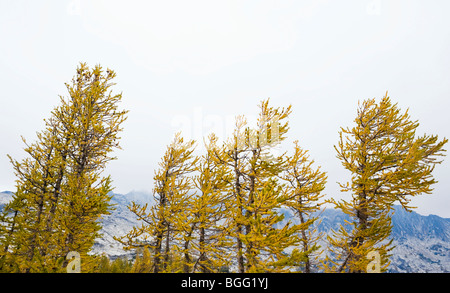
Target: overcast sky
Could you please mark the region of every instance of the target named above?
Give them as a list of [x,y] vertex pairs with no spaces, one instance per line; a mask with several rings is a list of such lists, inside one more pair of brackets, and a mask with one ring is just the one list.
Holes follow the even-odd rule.
[[[21,135],[31,142],[36,139],[35,133],[43,129],[43,120],[59,102],[59,95],[68,96],[64,84],[72,79],[79,62],[87,62],[89,66],[100,64],[117,72],[115,92],[123,92],[122,108],[130,110],[122,135],[122,150],[116,152],[118,159],[110,164],[106,172],[112,176],[118,193],[153,190],[152,177],[165,148],[177,130],[182,130],[185,136],[198,140],[212,130],[224,138],[235,115],[243,114],[253,119],[258,111],[258,103],[269,96],[274,106],[292,105],[291,128],[284,148],[289,149],[293,140],[299,140],[301,147],[309,150],[311,156],[328,174],[327,195],[341,198],[337,182],[347,179],[348,175],[337,159],[333,146],[337,143],[339,126],[352,126],[358,101],[368,98],[381,98],[387,90],[393,101],[421,122],[417,133],[438,134],[441,138],[450,136],[450,16],[450,0],[417,1],[413,0],[290,1],[47,1],[0,0],[0,78],[1,92],[0,121],[0,190],[14,190],[14,174],[6,153],[19,160],[25,156]],[[450,217],[450,158],[433,171],[438,183],[433,194],[420,196],[413,201],[420,213]]]

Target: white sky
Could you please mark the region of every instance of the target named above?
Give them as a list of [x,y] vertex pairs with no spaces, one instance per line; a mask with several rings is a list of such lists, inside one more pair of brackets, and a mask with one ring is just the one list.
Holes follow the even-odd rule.
[[[0,78],[1,92],[0,121],[0,190],[14,190],[14,175],[6,153],[18,159],[25,157],[21,135],[31,142],[36,139],[35,132],[43,129],[43,120],[59,102],[58,95],[67,95],[64,83],[70,81],[80,61],[92,66],[99,64],[117,71],[115,91],[124,93],[122,107],[130,110],[121,141],[123,150],[117,152],[118,159],[109,165],[107,172],[112,175],[117,192],[126,193],[132,190],[152,191],[152,177],[165,148],[179,128],[187,136],[198,139],[212,130],[225,137],[234,116],[241,114],[253,117],[258,113],[257,104],[269,96],[274,106],[292,105],[291,128],[285,147],[289,149],[292,141],[298,139],[302,147],[309,150],[311,156],[328,174],[327,194],[338,198],[342,196],[336,183],[349,177],[335,156],[333,145],[337,143],[339,126],[352,126],[358,100],[375,97],[380,98],[388,91],[392,99],[421,123],[418,134],[438,134],[441,138],[450,136],[448,111],[450,106],[450,0],[391,0],[231,1],[30,1],[0,0]],[[436,168],[434,174],[438,181],[433,195],[423,195],[413,201],[420,213],[450,217],[450,164],[449,159]]]

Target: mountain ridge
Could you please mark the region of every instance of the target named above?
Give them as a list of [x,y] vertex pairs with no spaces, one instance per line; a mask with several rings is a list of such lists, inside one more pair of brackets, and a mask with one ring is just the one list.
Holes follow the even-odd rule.
[[[391,263],[387,272],[396,273],[418,273],[431,272],[435,273],[450,272],[450,218],[445,218],[432,214],[425,216],[414,211],[410,212],[405,211],[401,206],[395,206],[392,221],[393,227],[391,236],[395,247],[392,251]],[[123,236],[135,226],[138,222],[135,215],[128,210],[127,205],[134,201],[140,204],[152,204],[153,200],[149,193],[135,191],[127,194],[114,194],[110,202],[115,206],[110,215],[105,215],[102,220],[103,227],[101,231],[102,237],[97,239],[92,252],[96,254],[104,254],[113,259],[124,256],[132,257],[132,252],[124,250],[121,244],[112,237],[117,236]],[[326,235],[330,234],[332,229],[336,230],[350,218],[341,211],[327,207],[320,215],[321,222],[318,226],[318,230]],[[12,192],[0,192],[0,211],[12,196]],[[287,210],[282,210],[287,222],[292,217]],[[322,241],[322,247],[326,247],[326,243]]]

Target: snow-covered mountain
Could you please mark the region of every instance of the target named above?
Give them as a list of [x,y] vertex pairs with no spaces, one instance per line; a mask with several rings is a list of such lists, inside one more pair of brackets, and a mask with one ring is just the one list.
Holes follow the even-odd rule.
[[[128,233],[137,223],[135,215],[128,210],[127,206],[133,201],[137,203],[144,204],[147,202],[151,203],[152,199],[149,193],[134,191],[124,195],[120,194],[115,194],[111,200],[111,204],[113,204],[114,208],[110,215],[105,215],[102,219],[103,228],[101,230],[102,237],[98,238],[94,245],[92,253],[95,254],[105,254],[112,259],[118,257],[132,254],[132,252],[124,251],[122,245],[118,241],[114,240],[113,236],[122,236]],[[0,192],[0,211],[3,210],[4,205],[8,203],[12,199],[13,193],[9,191]]]
[[97,240],[93,248],[93,253],[98,254],[102,254],[104,253],[112,259],[122,256],[131,255],[134,253],[132,252],[123,250],[122,244],[112,238],[115,236],[118,237],[126,235],[133,227],[139,224],[134,214],[130,212],[127,206],[131,204],[133,201],[139,204],[143,205],[146,203],[152,204],[152,196],[148,193],[134,191],[124,195],[120,194],[115,194],[111,200],[111,202],[114,206],[114,210],[110,214],[103,217],[102,221],[103,227],[101,231],[102,237]]
[[[392,244],[396,246],[392,252],[391,263],[388,272],[450,272],[450,219],[434,215],[424,216],[414,212],[407,212],[397,205],[392,218],[393,227],[392,236],[394,240]],[[116,193],[111,200],[115,207],[111,214],[106,216],[102,219],[103,227],[101,231],[103,236],[97,240],[93,248],[93,253],[100,254],[104,253],[112,258],[132,254],[128,251],[124,251],[121,244],[113,239],[113,236],[123,236],[138,223],[134,214],[129,211],[127,207],[132,201],[143,204],[147,202],[152,203],[151,195],[144,192],[132,192],[124,195]],[[320,215],[321,221],[318,230],[325,233],[330,233],[331,229],[337,229],[349,218],[339,210],[327,209]],[[0,192],[0,211],[12,196],[12,192]],[[287,219],[291,217],[287,211],[283,211]]]
[[[409,213],[403,210],[400,206],[395,206],[395,212],[392,217],[393,229],[391,237],[394,239],[393,244],[396,246],[392,252],[391,263],[389,268],[389,272],[450,272],[450,219],[441,217],[434,215],[424,216],[414,212]],[[121,249],[118,243],[112,239],[112,235],[125,235],[137,221],[134,216],[126,207],[132,200],[136,200],[136,194],[131,193],[126,195],[115,195],[112,201],[117,204],[117,209],[109,216],[105,217],[103,230],[104,236],[96,245],[95,249],[113,257],[126,254]],[[326,209],[321,215],[322,220],[318,228],[318,230],[327,234],[333,229],[337,230],[344,221],[349,219],[345,214],[338,210],[330,209]],[[150,197],[141,195],[139,203],[147,202]],[[286,219],[290,217],[285,210]]]
[[397,247],[392,251],[391,264],[389,268],[391,272],[450,272],[450,219],[441,217],[434,215],[424,216],[414,212],[409,213],[405,211],[400,207],[396,207],[395,213],[393,216],[393,229],[392,236],[394,240],[393,243]]
[[[395,247],[392,252],[391,261],[388,271],[393,273],[412,272],[418,273],[431,272],[450,272],[450,219],[441,217],[434,215],[424,216],[414,212],[407,212],[400,206],[395,206],[395,211],[392,216],[392,220],[393,228],[391,236]],[[349,217],[341,211],[332,209],[326,209],[321,216],[321,222],[318,226],[318,231],[328,235],[332,230],[338,230],[345,220],[350,221]],[[327,245],[323,242],[323,246]]]
[[3,210],[4,205],[5,205],[12,199],[13,193],[9,191],[2,191],[4,192],[0,192],[0,211]]

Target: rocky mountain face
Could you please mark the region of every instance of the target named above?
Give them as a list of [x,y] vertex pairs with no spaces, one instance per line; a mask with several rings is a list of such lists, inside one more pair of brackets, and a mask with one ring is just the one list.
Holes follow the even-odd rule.
[[[450,272],[450,219],[434,215],[424,216],[414,212],[407,212],[397,205],[392,218],[393,227],[392,236],[395,247],[392,252],[391,263],[388,272],[397,273],[415,272],[419,273],[430,272]],[[152,201],[150,194],[135,192],[124,195],[120,194],[113,195],[112,203],[116,206],[110,215],[106,215],[102,220],[103,226],[101,233],[104,235],[96,241],[92,252],[99,255],[104,253],[113,259],[125,255],[131,256],[133,252],[125,251],[120,243],[113,239],[114,236],[120,236],[124,235],[139,223],[134,215],[128,210],[127,205],[134,201],[141,204]],[[331,233],[331,229],[337,230],[349,218],[339,210],[327,209],[321,215],[321,222],[317,229],[325,234]],[[0,197],[0,210],[13,197],[11,192],[1,192]],[[292,217],[288,211],[283,211],[287,221]],[[325,242],[321,246],[326,247]]]
[[[441,217],[434,215],[424,216],[414,212],[407,212],[400,206],[395,206],[395,211],[392,216],[392,220],[393,228],[391,236],[395,247],[392,252],[391,261],[388,272],[397,273],[402,273],[413,272],[417,273],[434,272],[450,272],[450,219]],[[338,230],[340,226],[346,220],[350,220],[348,216],[338,210],[328,209],[321,214],[322,223],[318,226],[318,230],[327,234],[331,232],[331,229]]]
[[450,272],[450,219],[444,218],[435,215],[423,216],[414,212],[409,213],[397,206],[393,218],[393,231],[392,236],[394,240],[394,245],[396,245],[392,253],[390,271],[395,272]]

